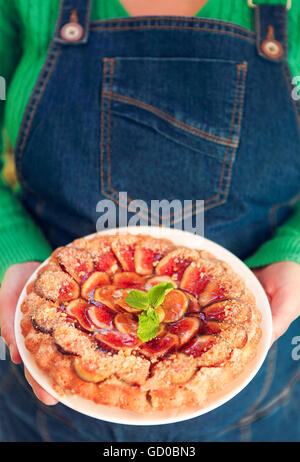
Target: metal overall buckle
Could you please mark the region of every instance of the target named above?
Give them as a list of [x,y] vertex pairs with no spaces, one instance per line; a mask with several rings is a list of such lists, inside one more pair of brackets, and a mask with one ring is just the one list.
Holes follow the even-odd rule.
[[[248,0],[248,6],[252,8],[255,8],[257,6],[256,3],[253,3],[253,0]],[[287,10],[291,9],[292,4],[292,0],[287,0],[286,4],[286,8]]]

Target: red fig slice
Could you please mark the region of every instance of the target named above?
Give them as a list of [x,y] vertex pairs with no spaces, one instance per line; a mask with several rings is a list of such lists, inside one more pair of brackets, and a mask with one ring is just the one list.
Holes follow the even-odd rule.
[[93,292],[96,288],[110,284],[110,280],[109,275],[103,272],[96,271],[89,276],[87,280],[84,281],[81,288],[81,296],[86,299],[89,300]]
[[201,307],[207,306],[213,302],[220,301],[225,299],[225,290],[221,287],[217,285],[215,281],[208,281],[208,282],[204,289],[198,296],[198,302]]
[[78,298],[80,294],[80,290],[79,286],[72,277],[62,271],[45,271],[39,275],[35,283],[35,292],[40,296],[49,300],[60,303],[74,299]]
[[165,297],[164,301],[161,306],[165,313],[164,322],[169,323],[177,321],[184,315],[187,310],[188,306],[188,300],[186,294],[182,291],[175,289],[169,292]]
[[200,356],[211,348],[212,348],[215,343],[216,345],[217,339],[218,338],[212,335],[199,335],[201,336],[196,336],[189,344],[184,346],[181,350],[184,354],[190,355],[196,358]]
[[78,283],[82,282],[83,278],[88,274],[94,271],[94,263],[92,257],[90,253],[83,249],[78,249],[70,246],[62,248],[57,254],[56,257],[63,270],[69,273]]
[[169,326],[168,329],[169,332],[178,336],[180,345],[182,345],[190,341],[199,330],[203,322],[201,319],[194,317],[186,317]]
[[231,323],[220,321],[206,321],[204,328],[204,334],[210,334],[219,335],[229,343],[233,348],[237,348],[241,349],[246,345],[248,337],[246,328],[238,324]]
[[[139,313],[141,310],[134,308],[127,304],[126,299],[132,289],[126,288],[128,289],[117,289],[114,294],[114,298],[115,304],[122,308],[128,312],[133,313]],[[142,293],[146,293],[141,290],[140,291]]]
[[145,284],[145,288],[147,291],[151,289],[154,286],[158,284],[168,282],[173,284],[174,288],[177,288],[177,285],[175,281],[170,277],[165,275],[160,275],[162,276],[155,276],[151,278],[147,279],[146,283]]
[[117,260],[111,248],[111,243],[114,238],[113,236],[98,236],[91,239],[79,239],[73,242],[76,247],[86,248],[90,252],[93,258],[96,270],[110,274],[114,274],[116,272],[120,270]]
[[208,279],[202,268],[195,264],[196,263],[191,263],[185,270],[180,284],[180,288],[187,291],[191,293],[197,297],[205,288],[208,283]]
[[79,323],[82,328],[91,332],[95,331],[95,327],[87,315],[87,310],[89,306],[88,302],[85,300],[81,299],[77,299],[72,301],[66,306],[65,311],[69,317],[70,316],[76,319]]
[[109,347],[118,350],[126,348],[135,348],[141,343],[137,336],[133,334],[123,333],[119,331],[115,330],[100,330],[94,334],[95,339],[103,343]]
[[128,235],[117,235],[112,241],[111,247],[114,253],[121,265],[124,271],[128,271],[133,272],[135,271],[134,256],[135,249],[138,239],[136,236]]
[[191,294],[187,292],[185,292],[186,295],[188,299],[188,313],[199,313],[201,309],[196,298],[196,297]]
[[159,357],[163,356],[168,353],[175,351],[177,349],[179,342],[178,338],[175,334],[168,333],[163,336],[157,336],[148,342],[144,343],[140,348],[140,350],[145,356],[150,357]]
[[156,273],[159,275],[166,275],[172,278],[175,282],[179,282],[182,277],[184,272],[191,262],[196,261],[199,257],[198,251],[184,248],[179,248],[169,253],[160,261],[156,267]]
[[249,321],[252,315],[252,311],[250,305],[244,302],[237,300],[225,300],[225,301],[213,303],[206,307],[202,310],[205,315],[206,319],[213,319],[223,321],[231,321],[243,324]]
[[145,282],[145,278],[133,272],[121,272],[115,274],[113,279],[113,283],[116,287],[121,288],[142,288]]
[[214,367],[222,365],[225,361],[229,359],[232,353],[232,349],[229,344],[225,340],[213,335],[201,335],[193,338],[191,342],[187,345],[183,347],[181,351],[188,355],[190,355],[197,359],[198,366],[202,367]]
[[73,367],[75,371],[79,378],[87,382],[93,383],[97,383],[101,382],[107,378],[111,376],[111,371],[108,370],[99,372],[90,370],[80,357],[77,357],[73,359]]
[[100,306],[90,305],[87,309],[86,313],[88,317],[96,328],[101,328],[103,329],[112,327],[113,321],[115,314],[104,306]]
[[127,313],[121,313],[117,314],[114,320],[115,325],[118,330],[122,333],[127,334],[137,334],[138,327],[138,323],[131,314]]
[[157,239],[150,237],[145,237],[140,239],[136,247],[134,255],[135,269],[136,272],[143,275],[148,275],[153,273],[153,267],[156,266],[159,260],[174,248],[174,245],[170,241],[162,239]]
[[115,311],[119,311],[118,307],[116,305],[115,301],[115,297],[114,295],[117,290],[117,288],[113,285],[107,285],[109,286],[104,286],[96,289],[94,293],[94,301],[96,304],[99,303],[106,306],[112,310]]

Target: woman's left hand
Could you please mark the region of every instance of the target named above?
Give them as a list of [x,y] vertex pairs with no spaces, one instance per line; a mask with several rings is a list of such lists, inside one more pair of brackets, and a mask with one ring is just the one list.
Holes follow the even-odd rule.
[[287,330],[289,326],[300,314],[300,264],[290,261],[283,261],[252,270],[262,285],[269,299],[272,311],[273,327],[273,331],[272,342],[276,341]]

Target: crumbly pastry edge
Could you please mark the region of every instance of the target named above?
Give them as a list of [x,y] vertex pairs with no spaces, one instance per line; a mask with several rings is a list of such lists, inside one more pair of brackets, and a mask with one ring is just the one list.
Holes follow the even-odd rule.
[[[248,340],[245,346],[241,349],[234,348],[231,357],[222,365],[209,367],[201,366],[186,383],[172,383],[164,376],[156,381],[152,377],[148,377],[150,363],[148,359],[144,359],[121,351],[117,355],[116,365],[111,376],[98,383],[88,383],[78,377],[73,368],[73,358],[60,353],[55,346],[51,334],[37,332],[32,325],[31,318],[32,313],[41,303],[43,299],[33,292],[26,297],[21,308],[23,315],[21,326],[26,348],[32,353],[39,368],[50,376],[54,390],[61,396],[75,394],[99,404],[116,407],[141,413],[149,413],[177,408],[179,410],[204,406],[214,393],[221,391],[241,373],[256,354],[258,344],[262,334],[260,325],[261,315],[255,304],[255,297],[246,287],[242,297],[252,308],[251,322],[247,322]],[[222,262],[227,277],[234,282],[245,284],[227,263]],[[201,256],[216,263],[220,261],[205,250]],[[139,362],[142,373],[138,373],[133,364]],[[122,364],[125,374],[117,368]],[[50,261],[50,265],[55,263]]]

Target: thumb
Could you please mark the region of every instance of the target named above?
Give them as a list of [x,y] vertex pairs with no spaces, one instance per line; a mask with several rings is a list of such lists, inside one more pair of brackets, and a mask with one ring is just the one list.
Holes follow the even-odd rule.
[[16,306],[21,292],[26,282],[29,277],[39,264],[36,262],[29,262],[27,263],[14,265],[7,270],[0,292],[0,316],[1,334],[9,348],[13,362],[18,363],[22,362],[18,351],[15,338],[14,325]]
[[272,311],[273,331],[273,336],[272,341],[275,341],[282,335],[286,332],[290,324],[298,317],[299,313],[299,302],[297,298],[293,294],[288,291],[284,290],[280,290],[275,293],[272,299],[271,306]]

